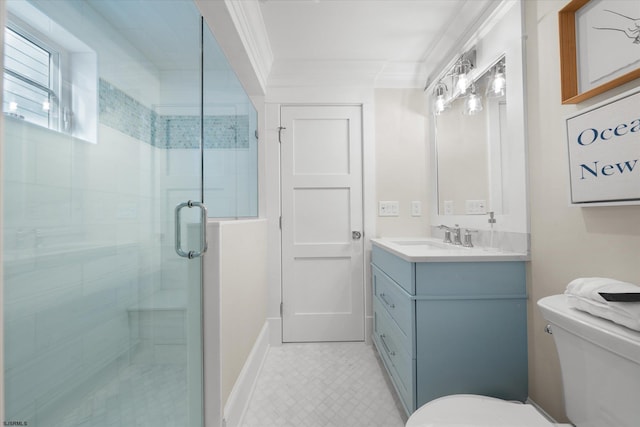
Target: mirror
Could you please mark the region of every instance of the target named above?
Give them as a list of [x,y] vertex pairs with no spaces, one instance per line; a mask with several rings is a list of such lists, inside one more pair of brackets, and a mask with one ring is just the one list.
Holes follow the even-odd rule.
[[[435,133],[437,177],[438,211],[439,215],[484,215],[491,210],[498,214],[503,213],[502,169],[502,142],[506,134],[506,91],[504,87],[506,64],[504,57],[473,82],[464,94],[454,94],[440,113],[435,115]],[[502,77],[502,88],[496,86]]]
[[[464,228],[479,230],[476,239],[480,246],[491,244],[490,231],[495,230],[498,236],[496,246],[504,250],[527,253],[529,249],[529,216],[528,212],[526,98],[525,85],[524,18],[523,1],[505,1],[500,3],[495,13],[472,30],[468,40],[447,54],[426,89],[430,96],[429,104],[433,112],[441,111],[441,116],[430,115],[429,156],[431,194],[430,215],[432,236],[441,238],[441,231],[436,227],[440,224],[451,225],[458,224]],[[456,102],[463,103],[464,95],[455,101],[462,74],[475,81],[477,94],[482,96],[483,108],[476,116],[462,115]],[[495,65],[504,59],[505,63],[506,92],[504,97],[493,100],[486,97],[486,78],[492,75]],[[456,134],[472,133],[462,142],[456,141]],[[489,216],[480,213],[495,211],[495,222],[489,222]],[[440,100],[452,104],[450,108],[442,110]],[[443,99],[437,98],[444,91]],[[448,87],[444,90],[441,83]]]

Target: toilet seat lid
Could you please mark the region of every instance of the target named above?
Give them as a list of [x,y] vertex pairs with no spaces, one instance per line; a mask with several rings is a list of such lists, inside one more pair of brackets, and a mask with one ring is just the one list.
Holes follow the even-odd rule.
[[405,427],[549,427],[554,426],[531,405],[511,402],[485,396],[471,395],[453,395],[440,398],[425,404],[412,414]]

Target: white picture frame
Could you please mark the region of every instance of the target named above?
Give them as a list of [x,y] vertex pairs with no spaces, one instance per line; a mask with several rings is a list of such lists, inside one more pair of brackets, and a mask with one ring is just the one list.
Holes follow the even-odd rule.
[[570,180],[570,204],[578,206],[629,205],[640,205],[640,112],[637,108],[640,104],[640,86],[613,98],[578,112],[566,118],[566,127]]

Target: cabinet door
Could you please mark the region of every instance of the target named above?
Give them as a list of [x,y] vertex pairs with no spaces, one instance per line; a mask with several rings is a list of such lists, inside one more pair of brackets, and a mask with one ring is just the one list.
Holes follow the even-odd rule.
[[417,406],[444,395],[463,393],[486,395],[504,399],[524,401],[527,397],[528,388],[527,365],[526,299],[437,299],[416,301]]

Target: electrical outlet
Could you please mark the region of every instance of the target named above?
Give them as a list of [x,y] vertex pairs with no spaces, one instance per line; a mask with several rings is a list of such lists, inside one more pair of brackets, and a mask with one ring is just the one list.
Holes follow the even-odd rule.
[[451,200],[445,200],[444,203],[444,215],[453,215],[454,209],[454,202]]
[[421,202],[419,201],[412,201],[411,204],[411,215],[415,217],[418,217],[422,215]]
[[399,201],[379,201],[379,210],[378,215],[382,217],[385,216],[399,216]]

